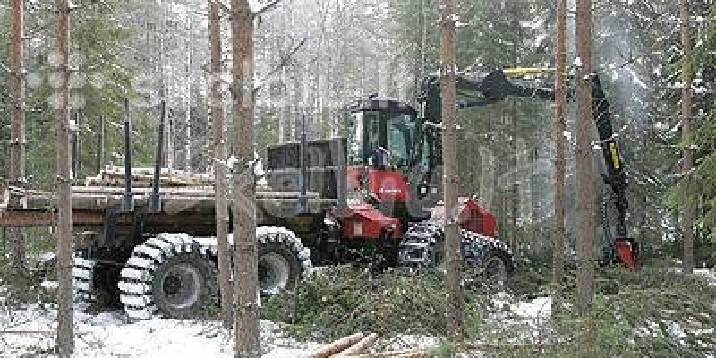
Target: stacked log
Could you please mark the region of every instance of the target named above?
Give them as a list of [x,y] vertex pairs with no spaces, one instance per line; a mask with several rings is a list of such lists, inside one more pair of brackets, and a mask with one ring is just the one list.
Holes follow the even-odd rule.
[[[160,171],[159,182],[161,187],[213,186],[214,182],[213,175],[207,174],[198,174],[185,171],[162,168]],[[124,185],[125,175],[124,167],[108,166],[95,176],[87,177],[85,181],[85,186],[112,186],[120,187]],[[132,168],[132,187],[151,187],[154,179],[154,168],[148,167],[146,168]]]

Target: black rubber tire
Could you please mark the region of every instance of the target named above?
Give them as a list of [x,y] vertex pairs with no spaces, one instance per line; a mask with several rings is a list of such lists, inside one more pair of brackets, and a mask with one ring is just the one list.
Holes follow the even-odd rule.
[[[215,248],[202,242],[198,239],[185,234],[173,234],[165,233],[148,240],[134,248],[132,254],[122,270],[118,286],[120,290],[120,300],[128,317],[133,320],[149,319],[157,315],[172,318],[183,318],[200,317],[201,311],[214,303],[213,297],[218,297],[216,284],[217,280],[217,270],[214,258]],[[162,289],[161,277],[173,267],[182,264],[190,268],[194,268],[197,278],[196,289],[198,293],[196,302],[181,308],[177,307],[172,308],[170,302],[158,291]]]
[[[152,282],[152,295],[157,308],[165,317],[179,319],[201,317],[211,305],[216,295],[215,285],[216,277],[212,275],[213,263],[194,253],[183,253],[168,259],[156,268]],[[180,293],[171,293],[177,289]],[[177,277],[183,273],[183,277]]]
[[[284,289],[292,289],[300,279],[303,271],[298,254],[289,245],[279,242],[268,242],[260,245],[258,255],[259,285],[261,294],[266,295],[273,295],[278,293]],[[282,266],[286,267],[277,267],[277,265]]]
[[[217,282],[218,271],[216,263],[218,253],[216,238],[211,237],[197,238],[181,233],[163,233],[136,246],[121,272],[118,284],[120,292],[120,300],[128,317],[132,320],[148,319],[157,316],[176,318],[187,318],[200,316],[204,307],[210,307],[219,301]],[[287,270],[286,288],[293,287],[304,271],[311,267],[310,250],[304,247],[300,239],[290,230],[280,227],[258,227],[256,233],[258,243],[259,257],[271,254],[285,259]],[[197,285],[199,292],[196,302],[180,309],[170,307],[170,302],[162,297],[161,293],[155,292],[161,288],[161,275],[171,269],[169,265],[178,265],[182,262],[195,268],[196,276],[199,277]],[[234,242],[231,236],[228,241]]]
[[[259,290],[262,295],[273,295],[278,293],[284,289],[292,289],[300,279],[303,273],[311,267],[310,250],[304,247],[300,239],[291,231],[282,227],[257,227],[259,275]],[[281,272],[279,282],[267,282],[270,266],[280,266]]]

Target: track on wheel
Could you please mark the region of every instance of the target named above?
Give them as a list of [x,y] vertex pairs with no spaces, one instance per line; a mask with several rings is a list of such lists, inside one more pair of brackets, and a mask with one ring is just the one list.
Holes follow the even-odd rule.
[[[466,271],[479,273],[480,279],[491,281],[495,279],[497,275],[504,277],[512,272],[514,268],[514,264],[511,251],[505,243],[497,239],[460,229],[463,260]],[[444,263],[443,247],[444,243],[444,230],[442,222],[434,221],[423,221],[411,225],[404,235],[399,254],[400,265],[417,268],[440,268]]]
[[[129,259],[122,270],[119,283],[120,299],[129,318],[137,320],[150,318],[156,315],[173,318],[185,318],[201,316],[203,310],[217,302],[219,298],[217,283],[217,241],[215,237],[196,238],[186,234],[167,234],[158,235],[135,247]],[[302,245],[301,240],[290,230],[280,227],[258,227],[256,232],[259,252],[259,266],[263,265],[274,270],[272,279],[262,281],[261,274],[259,278],[260,283],[269,283],[268,288],[261,287],[262,294],[274,294],[287,287],[291,287],[300,277],[303,271],[311,267],[310,251]],[[233,238],[229,234],[229,243],[233,244]]]
[[84,259],[79,257],[75,257],[72,271],[73,279],[73,284],[74,298],[79,301],[84,302],[90,302],[94,300],[93,289],[93,275],[96,261]]

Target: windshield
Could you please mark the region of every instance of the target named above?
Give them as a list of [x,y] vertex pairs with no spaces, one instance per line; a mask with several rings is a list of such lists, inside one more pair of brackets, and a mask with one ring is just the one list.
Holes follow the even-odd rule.
[[353,113],[354,127],[352,138],[350,162],[355,165],[361,165],[384,166],[388,165],[397,166],[403,166],[408,165],[412,156],[414,135],[416,127],[415,118],[409,115],[397,113],[389,113],[382,111],[362,111]]
[[389,118],[387,126],[388,136],[388,145],[389,153],[394,164],[398,166],[404,166],[409,164],[411,153],[413,135],[416,125],[408,115],[401,115]]

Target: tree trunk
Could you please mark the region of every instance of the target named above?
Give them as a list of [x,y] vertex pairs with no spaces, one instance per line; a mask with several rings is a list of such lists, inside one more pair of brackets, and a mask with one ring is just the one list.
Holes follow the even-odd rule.
[[[683,179],[688,183],[690,180],[690,172],[694,165],[694,156],[693,151],[690,147],[690,139],[693,131],[692,116],[692,70],[691,66],[692,62],[692,52],[690,40],[689,7],[689,0],[679,0],[681,31],[681,38],[683,54],[682,65],[682,80],[683,84],[681,105],[682,123],[682,137],[683,141],[686,146],[683,152],[682,174],[684,175]],[[694,204],[688,201],[683,209],[682,218],[683,246],[683,273],[692,273],[694,268],[694,235],[693,220],[695,209]]]
[[594,219],[594,180],[592,146],[592,112],[591,79],[592,73],[591,46],[591,0],[578,0],[576,18],[576,43],[577,53],[582,65],[578,67],[577,84],[577,116],[576,141],[577,212],[578,216],[577,250],[578,260],[577,276],[578,287],[578,310],[581,316],[590,315],[592,302],[594,265],[593,261]]
[[73,259],[71,185],[69,142],[70,132],[68,106],[69,86],[69,6],[66,0],[56,0],[57,14],[57,70],[58,74],[57,93],[58,105],[55,113],[56,117],[57,155],[56,159],[57,181],[57,202],[58,210],[56,238],[57,242],[57,271],[59,287],[57,293],[58,310],[57,343],[58,352],[60,357],[71,357],[74,348],[73,339],[72,275]]
[[[158,36],[160,40],[159,43],[159,64],[160,86],[161,98],[168,106],[168,87],[167,74],[165,70],[166,66],[167,56],[165,49],[166,41],[169,33],[167,29],[168,17],[168,4],[161,4],[162,15],[161,20],[162,22],[161,27],[157,27],[161,32]],[[168,110],[165,110],[163,115],[164,117],[164,148],[163,152],[164,156],[163,160],[164,166],[170,170],[174,168],[174,126],[173,124],[174,116],[169,116]]]
[[23,37],[24,17],[24,0],[12,0],[11,28],[12,34],[12,38],[10,62],[10,71],[8,87],[10,94],[10,112],[12,120],[11,129],[12,137],[10,143],[10,168],[9,177],[11,185],[22,186],[25,173],[25,101],[24,97],[25,93],[23,69],[24,55]]
[[455,342],[461,342],[464,337],[463,300],[460,282],[460,274],[462,262],[460,232],[457,221],[459,212],[458,193],[458,179],[456,154],[457,138],[456,96],[456,70],[455,37],[456,9],[455,0],[441,0],[438,5],[441,19],[441,39],[440,44],[442,65],[440,69],[443,129],[442,143],[443,147],[444,178],[445,228],[445,253],[447,270],[448,300],[447,323],[448,337]]
[[577,80],[576,160],[577,202],[577,217],[578,223],[577,234],[577,311],[582,319],[578,341],[579,351],[578,355],[582,357],[595,357],[595,350],[594,331],[591,317],[594,286],[594,258],[593,247],[595,223],[594,218],[594,200],[595,196],[592,146],[593,130],[591,85],[592,81],[591,36],[591,25],[592,17],[591,12],[592,0],[577,0],[576,7],[576,31],[575,35],[577,55],[581,63],[578,67]]
[[255,235],[256,222],[255,183],[253,167],[254,159],[253,104],[253,62],[252,23],[253,17],[248,0],[232,0],[233,64],[233,108],[235,139],[234,147],[238,161],[234,169],[234,230],[235,294],[236,298],[235,315],[235,356],[240,357],[260,357],[260,352],[258,303],[257,305],[258,290],[257,247]]
[[[25,187],[25,90],[23,70],[24,56],[23,36],[24,26],[24,0],[12,0],[11,7],[12,7],[11,24],[12,37],[9,81],[8,86],[10,97],[11,132],[10,149],[9,184],[14,186]],[[25,269],[26,253],[26,244],[22,229],[12,228],[8,230],[9,242],[9,249],[11,264],[15,269],[21,270]],[[11,196],[9,206],[18,207],[22,206],[21,197]]]
[[221,89],[222,67],[221,52],[222,48],[221,41],[219,6],[216,0],[209,0],[209,6],[208,23],[210,59],[210,72],[209,76],[210,84],[209,109],[212,123],[213,135],[213,144],[214,158],[213,163],[215,179],[215,195],[219,272],[219,284],[221,295],[221,315],[224,328],[230,329],[233,324],[232,304],[233,300],[232,289],[230,285],[231,267],[231,259],[227,240],[229,217],[227,200],[226,171],[226,149],[224,137],[224,115]]
[[184,143],[184,170],[188,171],[192,171],[192,152],[191,148],[192,138],[192,120],[191,116],[192,104],[192,77],[193,47],[193,36],[191,18],[189,18],[186,29],[188,33],[186,37],[187,62],[186,67],[186,81],[184,105],[185,106],[184,121],[185,142]]
[[511,182],[509,192],[509,225],[511,229],[510,242],[511,240],[511,248],[518,256],[522,253],[520,245],[518,222],[520,197],[519,193],[520,187],[518,180],[520,166],[518,160],[519,153],[518,149],[517,140],[518,131],[517,118],[518,114],[517,109],[517,103],[515,98],[511,98],[507,102],[509,109],[508,115],[510,123],[510,140],[511,150],[510,163],[511,167],[510,172],[514,174],[509,176]]
[[556,69],[555,89],[556,105],[555,119],[553,123],[553,138],[556,145],[554,175],[554,210],[552,260],[553,280],[553,299],[552,304],[553,312],[557,311],[561,305],[561,300],[565,266],[564,259],[566,229],[565,224],[565,204],[566,194],[565,187],[566,165],[566,138],[565,140],[567,99],[566,86],[566,63],[567,59],[566,36],[567,4],[566,0],[558,0],[557,7]]
[[105,127],[106,125],[106,121],[104,115],[101,115],[99,119],[99,127],[97,131],[97,154],[96,173],[99,175],[105,162],[105,135],[106,131]]

